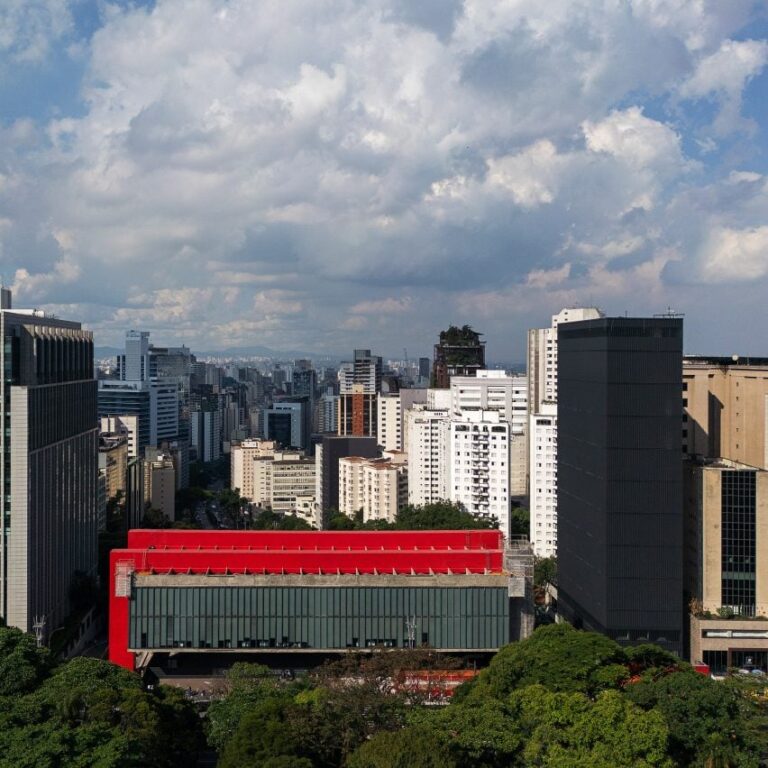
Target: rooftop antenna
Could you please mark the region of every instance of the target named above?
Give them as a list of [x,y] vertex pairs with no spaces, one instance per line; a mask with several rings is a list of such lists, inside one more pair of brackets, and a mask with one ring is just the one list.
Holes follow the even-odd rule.
[[679,312],[674,309],[669,305],[665,311],[660,313],[654,314],[654,318],[684,318],[684,313]]

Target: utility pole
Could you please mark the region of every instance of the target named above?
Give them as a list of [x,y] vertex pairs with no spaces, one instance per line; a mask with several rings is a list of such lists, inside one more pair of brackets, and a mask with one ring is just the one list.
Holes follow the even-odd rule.
[[33,629],[36,639],[37,648],[42,648],[44,645],[44,634],[46,623],[46,619],[45,614],[41,616],[35,616],[33,620]]

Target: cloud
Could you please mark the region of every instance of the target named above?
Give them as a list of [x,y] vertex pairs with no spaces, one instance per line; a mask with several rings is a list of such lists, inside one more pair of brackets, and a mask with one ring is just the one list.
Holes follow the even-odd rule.
[[702,278],[708,282],[717,283],[729,281],[743,282],[762,278],[768,274],[768,226],[739,230],[723,227],[714,228],[710,233],[700,253]]
[[608,117],[599,122],[585,121],[582,126],[587,147],[592,152],[601,152],[622,159],[635,168],[644,169],[654,166],[667,166],[672,165],[679,168],[683,160],[680,145],[680,137],[668,126],[644,116],[641,107],[634,106],[623,111],[613,110]]
[[735,130],[753,128],[752,124],[744,120],[741,116],[742,95],[746,84],[763,70],[768,60],[768,43],[764,40],[749,40],[737,41],[728,39],[724,40],[717,51],[700,59],[694,71],[688,79],[683,82],[679,90],[681,97],[694,100],[711,97],[719,101],[720,109],[714,123],[715,132],[720,135],[726,135]]
[[[15,276],[20,299],[80,309],[105,344],[119,341],[126,326],[143,327],[208,348],[221,343],[250,343],[254,335],[274,346],[340,353],[356,344],[399,350],[403,335],[426,351],[441,326],[480,317],[508,350],[521,348],[525,326],[575,300],[662,301],[673,291],[733,278],[732,270],[706,268],[726,233],[759,230],[765,180],[750,161],[730,168],[710,136],[698,100],[717,99],[719,129],[740,125],[745,86],[763,70],[766,41],[738,39],[751,19],[749,0],[713,4],[686,0],[518,0],[513,3],[465,2],[411,4],[396,0],[223,2],[219,0],[159,0],[151,6],[105,5],[100,27],[84,43],[80,109],[44,123],[22,120],[0,128],[0,269]],[[5,56],[45,57],[52,47],[82,36],[65,2],[13,2],[2,7],[13,31],[0,39]],[[45,43],[33,43],[35,24],[57,13]],[[759,262],[749,235],[735,237],[742,258]],[[744,157],[762,139],[745,136]]]
[[73,30],[73,21],[70,0],[4,0],[0,7],[0,55],[6,56],[15,64],[38,64],[44,60],[54,42],[67,36]]
[[411,301],[410,297],[397,298],[393,297],[384,299],[361,302],[350,307],[349,312],[355,315],[386,315],[405,312],[409,311],[411,307]]

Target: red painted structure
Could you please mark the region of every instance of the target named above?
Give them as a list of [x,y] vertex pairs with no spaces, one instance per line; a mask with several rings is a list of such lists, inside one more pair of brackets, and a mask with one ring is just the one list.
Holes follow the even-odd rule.
[[130,583],[133,574],[188,574],[207,575],[262,574],[335,574],[408,575],[501,573],[503,565],[503,538],[498,530],[447,531],[293,532],[271,531],[129,530],[127,548],[110,552],[109,658],[112,662],[134,670],[134,654],[128,651]]

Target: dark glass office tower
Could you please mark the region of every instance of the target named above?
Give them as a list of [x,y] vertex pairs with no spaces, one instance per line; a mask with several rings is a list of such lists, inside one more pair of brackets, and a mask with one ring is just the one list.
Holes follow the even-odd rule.
[[682,650],[683,597],[682,592],[682,464],[681,441],[682,389],[682,319],[672,317],[653,318],[607,318],[569,323],[558,328],[558,391],[558,541],[559,611],[573,624],[605,634],[623,644],[652,642],[680,654]]

